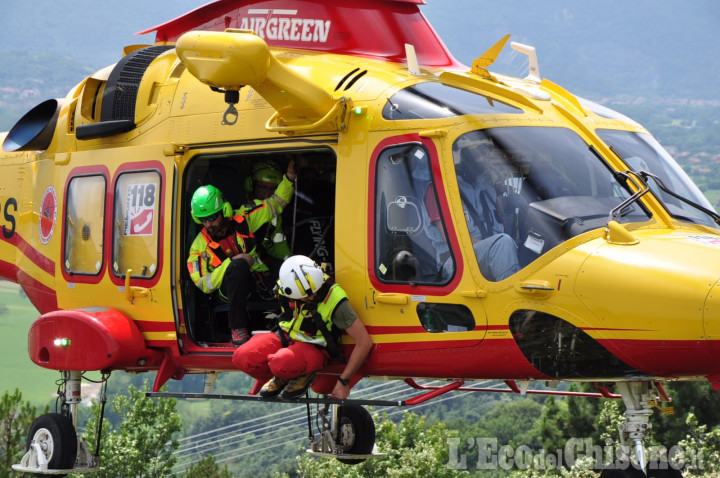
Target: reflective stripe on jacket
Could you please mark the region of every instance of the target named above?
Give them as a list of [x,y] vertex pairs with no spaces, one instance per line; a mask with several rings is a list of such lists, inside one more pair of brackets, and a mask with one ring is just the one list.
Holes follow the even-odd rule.
[[[256,233],[256,239],[260,247],[271,257],[284,260],[292,254],[282,226],[282,216],[278,215],[266,224],[262,226]],[[262,200],[258,199],[254,199],[254,204],[243,206],[243,210],[262,204]]]
[[[253,233],[282,212],[283,208],[288,204],[293,192],[293,183],[284,176],[273,195],[251,209],[241,208],[234,211],[234,216],[229,220],[238,243],[239,253],[248,253],[256,260],[250,270],[257,271],[264,271],[268,269],[257,255],[256,245]],[[226,270],[231,260],[203,228],[191,245],[187,262],[188,270],[195,285],[205,293],[211,293],[219,289]]]
[[[291,339],[302,342],[311,343],[319,346],[326,347],[327,343],[322,332],[316,325],[315,316],[319,315],[326,329],[326,332],[333,332],[333,328],[332,315],[335,309],[340,302],[347,299],[347,293],[337,284],[332,284],[324,299],[318,303],[314,302],[309,304],[301,301],[296,301],[292,316],[280,322],[279,326],[289,335]],[[339,336],[337,329],[333,336]],[[325,276],[327,282],[329,277]],[[317,304],[316,308],[313,304]]]

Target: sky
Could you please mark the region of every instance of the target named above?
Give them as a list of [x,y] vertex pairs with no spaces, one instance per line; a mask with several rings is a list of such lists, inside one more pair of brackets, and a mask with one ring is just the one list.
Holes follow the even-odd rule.
[[[665,86],[656,91],[673,91],[673,81],[686,85],[685,92],[696,90],[694,83],[720,74],[720,38],[716,28],[720,21],[720,0],[694,0],[687,2],[672,0],[635,0],[603,2],[583,2],[563,0],[426,0],[421,9],[457,59],[467,65],[507,33],[513,34],[511,40],[532,45],[537,48],[541,74],[574,92],[585,93],[585,87],[612,90],[624,85],[611,82],[617,74],[633,70],[633,83],[647,84],[650,89],[658,85]],[[153,43],[154,35],[137,36],[133,33],[158,25],[207,3],[203,0],[125,0],[121,2],[99,2],[95,0],[0,0],[0,42],[6,49],[21,50],[27,45],[64,55],[90,69],[99,69],[118,61],[125,45]],[[527,59],[508,45],[492,67],[491,71],[523,77],[527,74]],[[715,97],[720,100],[720,86]]]

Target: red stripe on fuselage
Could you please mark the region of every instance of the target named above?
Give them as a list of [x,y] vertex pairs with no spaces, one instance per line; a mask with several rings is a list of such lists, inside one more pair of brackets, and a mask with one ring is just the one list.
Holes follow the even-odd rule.
[[6,280],[13,282],[17,282],[17,274],[18,268],[14,264],[1,260],[0,261],[0,278]]
[[678,378],[696,376],[706,376],[720,373],[720,340],[650,340],[605,339],[597,341],[609,351],[629,365],[650,375],[659,377]]
[[44,271],[54,277],[55,273],[55,263],[51,260],[42,254],[21,237],[18,233],[13,233],[10,238],[3,237],[5,236],[0,234],[0,239],[12,245],[17,248],[32,262]]
[[[371,335],[405,334],[410,334],[428,332],[421,326],[366,326],[366,328]],[[488,326],[478,325],[472,331],[491,330],[508,330],[508,325],[492,325]],[[456,343],[455,341],[450,343]],[[470,342],[475,342],[474,340]]]
[[16,274],[17,277],[16,282],[20,285],[27,296],[32,303],[41,314],[44,314],[58,310],[57,298],[56,291],[40,282],[19,268]]

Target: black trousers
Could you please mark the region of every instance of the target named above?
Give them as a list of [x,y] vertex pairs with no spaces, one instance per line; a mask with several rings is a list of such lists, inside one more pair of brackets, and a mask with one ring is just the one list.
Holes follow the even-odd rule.
[[255,280],[248,264],[244,259],[241,258],[232,260],[225,273],[220,289],[221,293],[228,301],[229,308],[228,313],[229,329],[249,328],[249,320],[247,312],[247,299],[250,293],[254,290]]

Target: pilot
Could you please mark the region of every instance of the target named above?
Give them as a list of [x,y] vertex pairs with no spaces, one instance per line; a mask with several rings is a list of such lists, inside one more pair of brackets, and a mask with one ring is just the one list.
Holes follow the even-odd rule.
[[[256,241],[260,257],[269,269],[269,275],[268,284],[274,284],[277,279],[279,268],[283,261],[290,256],[291,252],[282,225],[282,215],[277,215],[255,232]],[[243,209],[250,209],[259,205],[273,194],[282,180],[283,175],[276,163],[269,161],[263,161],[253,165],[252,174],[246,182],[245,187],[253,203],[243,206]]]
[[418,197],[422,198],[421,208],[423,231],[431,243],[435,258],[435,265],[433,269],[437,272],[435,280],[446,281],[451,277],[454,266],[442,221],[438,204],[434,193],[435,188],[432,182],[432,176],[427,159],[416,157],[416,161],[412,168],[412,176]]
[[254,335],[246,345],[236,350],[232,360],[236,367],[261,382],[266,382],[260,391],[262,397],[272,397],[282,393],[282,398],[297,398],[304,395],[315,379],[315,372],[324,367],[331,358],[340,359],[339,342],[340,331],[345,330],[356,343],[332,391],[334,397],[344,399],[350,395],[350,381],[365,360],[372,346],[372,340],[365,327],[349,304],[346,292],[329,278],[315,262],[306,256],[296,255],[285,260],[280,268],[277,292],[283,305],[279,325],[274,332]]
[[483,139],[460,150],[460,163],[457,169],[457,178],[465,216],[479,268],[484,276],[490,281],[501,281],[519,270],[516,242],[505,231],[499,215],[497,204],[497,193],[494,187],[495,181],[501,178],[490,162],[494,158],[499,158],[497,150],[491,139]]
[[219,189],[211,185],[202,186],[194,192],[191,202],[191,214],[195,222],[202,224],[203,228],[191,245],[187,262],[191,278],[199,289],[208,294],[218,291],[221,297],[229,302],[228,317],[232,343],[239,346],[248,341],[250,337],[249,324],[246,307],[247,298],[255,284],[255,277],[268,270],[259,256],[254,232],[277,216],[288,203],[293,193],[293,182],[296,178],[294,162],[290,161],[285,176],[275,190],[274,194],[255,207],[233,210],[231,204],[225,201]]

